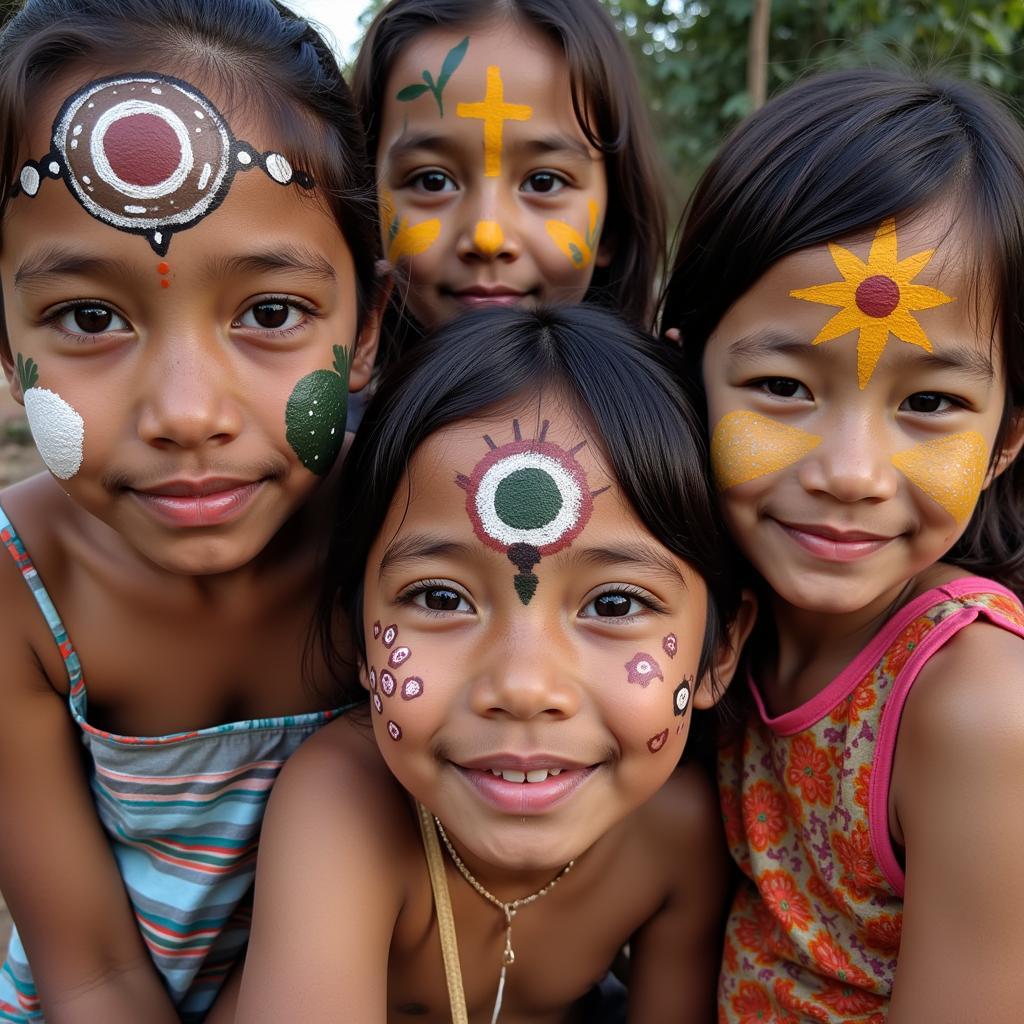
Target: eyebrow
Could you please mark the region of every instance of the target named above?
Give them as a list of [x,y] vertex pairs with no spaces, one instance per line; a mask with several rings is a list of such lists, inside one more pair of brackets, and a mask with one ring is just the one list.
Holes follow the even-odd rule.
[[28,291],[45,283],[48,279],[73,276],[84,277],[126,277],[134,274],[134,269],[128,261],[103,258],[66,248],[49,247],[25,259],[19,266],[14,275],[15,288]]
[[441,535],[422,533],[414,533],[401,538],[397,538],[387,547],[382,555],[378,578],[405,562],[434,557],[458,557],[470,559],[474,550],[469,544],[450,540]]
[[513,139],[509,141],[507,148],[512,149],[518,149],[531,154],[545,155],[559,153],[567,153],[581,158],[592,163],[596,158],[583,141],[564,134],[554,134],[537,138],[518,140]]
[[764,329],[742,337],[731,343],[727,351],[730,356],[741,358],[756,358],[776,354],[799,354],[808,351],[812,348],[809,342],[799,339],[792,335],[770,329]]
[[301,246],[286,245],[262,251],[212,259],[209,264],[210,273],[215,276],[243,275],[282,272],[290,272],[330,282],[337,281],[337,275],[332,265],[322,254]]
[[389,146],[388,151],[389,157],[400,157],[417,150],[428,150],[450,152],[458,148],[450,137],[434,132],[405,132]]
[[664,579],[670,583],[679,584],[686,588],[687,582],[678,564],[664,549],[641,542],[624,544],[616,547],[583,547],[578,549],[570,548],[569,553],[575,555],[575,559],[579,564],[603,567],[624,566],[639,570],[651,577]]

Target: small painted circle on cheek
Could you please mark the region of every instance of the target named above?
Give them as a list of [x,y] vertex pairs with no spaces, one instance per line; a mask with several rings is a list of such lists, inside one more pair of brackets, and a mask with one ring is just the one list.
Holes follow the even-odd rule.
[[663,679],[663,674],[656,660],[648,653],[638,652],[625,666],[627,673],[627,681],[645,688],[655,679]]
[[673,695],[673,706],[674,714],[678,716],[684,714],[689,706],[692,680],[688,678],[682,681],[677,687]]
[[375,668],[371,667],[368,674],[370,691],[375,692],[377,688],[377,676]]
[[651,753],[656,753],[664,746],[668,736],[668,730],[667,728],[650,738],[647,742],[647,747]]
[[389,664],[393,667],[398,667],[410,657],[411,653],[409,648],[404,646],[395,649],[391,654],[389,658]]
[[676,635],[673,633],[669,633],[663,640],[662,646],[664,651],[670,658],[674,658],[678,649],[678,643]]
[[379,620],[374,623],[372,628],[373,630],[373,637],[376,641],[380,636],[382,627]]
[[388,670],[383,670],[380,674],[379,681],[381,691],[388,697],[392,696],[396,688],[396,681],[393,675]]
[[402,729],[392,720],[387,721],[387,730],[392,739],[396,741],[400,740],[402,737]]
[[397,626],[393,624],[388,626],[383,632],[382,641],[385,648],[390,649],[397,638],[398,632]]
[[381,699],[380,694],[375,692],[372,696],[373,705],[377,713],[382,713],[383,708],[383,704]]
[[401,695],[402,699],[407,701],[415,699],[422,695],[424,688],[422,680],[417,677],[409,677],[403,681],[401,689]]

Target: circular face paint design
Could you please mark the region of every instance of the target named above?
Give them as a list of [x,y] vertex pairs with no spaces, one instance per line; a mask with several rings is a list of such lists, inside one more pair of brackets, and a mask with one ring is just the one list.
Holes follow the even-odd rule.
[[371,667],[368,674],[369,686],[371,693],[376,691],[377,687],[377,676],[375,668]]
[[651,753],[656,753],[664,746],[668,736],[668,730],[667,728],[650,738],[647,742],[647,747]]
[[379,681],[380,689],[386,697],[391,697],[394,693],[397,685],[394,675],[385,669],[380,674]]
[[401,728],[392,720],[387,721],[387,730],[392,739],[396,741],[400,740],[402,736]]
[[284,157],[275,153],[261,154],[233,138],[224,118],[203,93],[188,83],[166,76],[145,73],[102,78],[88,83],[64,102],[52,126],[51,153],[39,160],[26,162],[18,179],[25,194],[33,197],[39,191],[41,176],[63,177],[75,198],[92,216],[120,230],[145,235],[156,252],[165,255],[173,232],[189,228],[218,206],[226,195],[236,170],[259,166],[278,184],[296,183],[308,188],[314,184],[305,172],[295,172]]
[[381,699],[380,694],[375,692],[372,696],[373,705],[377,713],[382,713],[383,707],[383,703]]
[[412,700],[421,696],[424,688],[422,680],[417,677],[408,677],[403,681],[400,693],[403,700]]
[[678,643],[676,635],[673,633],[669,633],[663,640],[662,646],[664,651],[670,658],[674,658],[678,649]]
[[684,714],[689,706],[692,682],[692,677],[687,677],[676,688],[673,695],[673,708],[674,714],[678,716]]
[[397,638],[398,630],[396,625],[390,625],[383,631],[382,642],[386,649],[390,649]]
[[395,649],[388,658],[389,664],[393,667],[398,667],[410,657],[411,653],[410,648],[402,646]]
[[636,654],[625,666],[627,673],[627,681],[645,688],[655,679],[664,680],[662,672],[656,660],[650,655],[642,652]]
[[378,620],[373,625],[373,637],[375,640],[379,638],[381,633],[381,624]]

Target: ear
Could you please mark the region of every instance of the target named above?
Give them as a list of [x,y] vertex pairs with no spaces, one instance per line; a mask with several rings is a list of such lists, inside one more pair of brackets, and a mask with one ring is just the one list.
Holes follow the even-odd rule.
[[19,404],[24,405],[24,394],[19,375],[16,369],[13,358],[8,349],[7,345],[0,345],[0,365],[6,378],[11,395]]
[[359,682],[363,689],[369,693],[370,690],[368,672],[368,668],[365,660],[360,657],[358,671]]
[[1012,415],[1008,431],[1002,448],[990,467],[984,483],[983,488],[987,488],[1016,458],[1024,445],[1024,409],[1016,409]]
[[711,686],[711,673],[697,686],[693,695],[694,706],[701,710],[707,710],[713,707],[724,694],[734,676],[745,643],[755,623],[757,612],[757,599],[751,590],[745,588],[742,592],[740,604],[735,617],[727,629],[727,633],[715,655],[713,669],[719,685]]
[[356,340],[356,346],[349,372],[349,392],[357,392],[366,387],[371,378],[378,350],[380,330],[384,314],[391,292],[393,280],[387,264],[383,261],[376,261],[375,292],[373,304],[366,314],[363,325]]
[[671,327],[664,332],[663,337],[674,344],[678,347],[682,348],[682,341],[680,331],[678,327]]

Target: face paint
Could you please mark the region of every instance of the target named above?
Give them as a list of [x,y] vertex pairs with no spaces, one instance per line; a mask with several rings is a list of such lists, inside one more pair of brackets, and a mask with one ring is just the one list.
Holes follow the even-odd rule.
[[432,93],[439,110],[440,117],[444,118],[443,93],[444,87],[465,56],[469,43],[468,35],[447,53],[436,82],[429,70],[422,71],[422,77],[425,84],[415,83],[404,87],[396,94],[395,99],[401,102],[408,102],[416,99],[428,91]]
[[637,653],[625,666],[627,673],[627,681],[645,688],[655,679],[665,680],[662,671],[656,660],[651,655],[644,653]]
[[161,276],[160,284],[162,288],[169,288],[170,283],[166,276],[169,272],[169,264],[165,262],[159,263],[157,268],[158,272]]
[[742,410],[728,413],[719,421],[714,430],[711,442],[711,464],[718,489],[723,490],[780,470],[798,461],[821,443],[821,437],[781,423],[755,412]]
[[960,433],[925,442],[893,456],[893,463],[912,483],[927,494],[960,524],[966,521],[972,513],[983,485],[988,463],[988,450],[984,438],[974,431]]
[[504,243],[503,231],[498,223],[493,221],[480,221],[476,226],[474,237],[474,244],[481,252],[492,256],[500,250]]
[[830,253],[844,281],[790,291],[790,296],[806,301],[841,307],[812,341],[815,345],[839,338],[858,328],[858,385],[862,389],[866,386],[883,352],[890,333],[899,340],[931,351],[931,343],[913,313],[945,304],[955,300],[937,289],[911,283],[930,261],[934,250],[923,251],[901,260],[897,260],[897,238],[894,218],[888,218],[880,224],[874,237],[866,264],[851,252],[834,243],[829,244]]
[[656,753],[664,746],[668,736],[668,729],[666,728],[648,740],[647,743],[648,750],[652,753]]
[[390,697],[394,694],[396,687],[396,681],[392,673],[386,670],[382,670],[379,677],[379,684],[381,692],[386,696]]
[[381,699],[380,694],[376,692],[372,694],[372,700],[375,711],[379,714],[382,713],[383,707],[383,703]]
[[390,650],[397,638],[398,632],[397,626],[393,624],[387,627],[383,632],[381,641],[384,647]]
[[400,740],[402,736],[402,732],[399,726],[392,720],[388,720],[386,728],[391,738],[396,741]]
[[678,646],[677,636],[673,633],[669,633],[663,640],[662,645],[664,651],[670,658],[674,658],[677,652]]
[[300,379],[288,399],[285,413],[287,441],[304,466],[315,474],[323,476],[331,469],[343,445],[348,403],[348,382],[351,357],[348,349],[334,345],[334,370],[316,370]]
[[395,649],[390,655],[388,661],[389,665],[393,667],[397,667],[404,663],[410,656],[411,652],[409,648],[403,646]]
[[372,628],[373,636],[375,640],[379,638],[381,633],[381,624],[379,621],[375,621]]
[[591,492],[584,471],[574,455],[586,442],[568,450],[544,440],[549,422],[544,421],[539,439],[522,440],[518,420],[513,420],[515,440],[499,447],[485,434],[484,440],[491,450],[477,463],[470,476],[458,476],[456,483],[467,491],[466,509],[479,539],[494,550],[504,552],[519,572],[514,578],[515,589],[522,603],[528,604],[536,590],[538,579],[532,570],[542,556],[552,554],[568,546],[584,528],[591,515],[594,496],[604,491]]
[[586,268],[592,261],[595,254],[599,235],[597,202],[592,199],[588,201],[589,225],[585,236],[581,236],[577,230],[565,222],[556,220],[545,221],[545,227],[550,237],[576,268]]
[[424,690],[423,681],[417,677],[408,677],[403,681],[400,693],[402,699],[408,701],[415,699],[421,696]]
[[376,691],[377,687],[377,677],[375,668],[371,667],[368,674],[369,682],[369,686],[371,693]]
[[694,681],[692,676],[688,676],[678,685],[673,694],[673,711],[674,715],[679,716],[683,715],[687,710],[689,706],[692,686]]
[[84,422],[80,414],[57,394],[37,386],[39,376],[37,364],[30,358],[25,360],[19,352],[16,358],[17,373],[21,387],[26,415],[35,444],[43,461],[52,474],[58,479],[67,480],[73,477],[81,467],[84,448]]
[[427,250],[440,237],[441,223],[437,217],[410,226],[404,217],[400,218],[396,213],[392,195],[385,189],[381,189],[381,218],[388,235],[386,259],[394,265],[401,259],[417,255]]
[[283,185],[294,183],[307,190],[315,187],[310,175],[293,169],[281,153],[260,153],[249,144],[235,139],[222,115],[200,91],[188,83],[164,76],[145,73],[113,76],[91,81],[63,103],[52,126],[51,153],[23,165],[19,180],[20,192],[34,198],[44,177],[63,179],[74,197],[90,215],[119,230],[144,235],[159,256],[167,252],[173,232],[190,228],[214,210],[226,198],[236,171],[260,167],[273,180]]
[[484,140],[484,176],[495,177],[500,174],[501,164],[503,126],[504,120],[527,121],[533,116],[533,108],[528,105],[505,103],[500,68],[491,65],[487,69],[487,86],[483,101],[472,103],[460,102],[457,106],[457,117],[482,120]]

